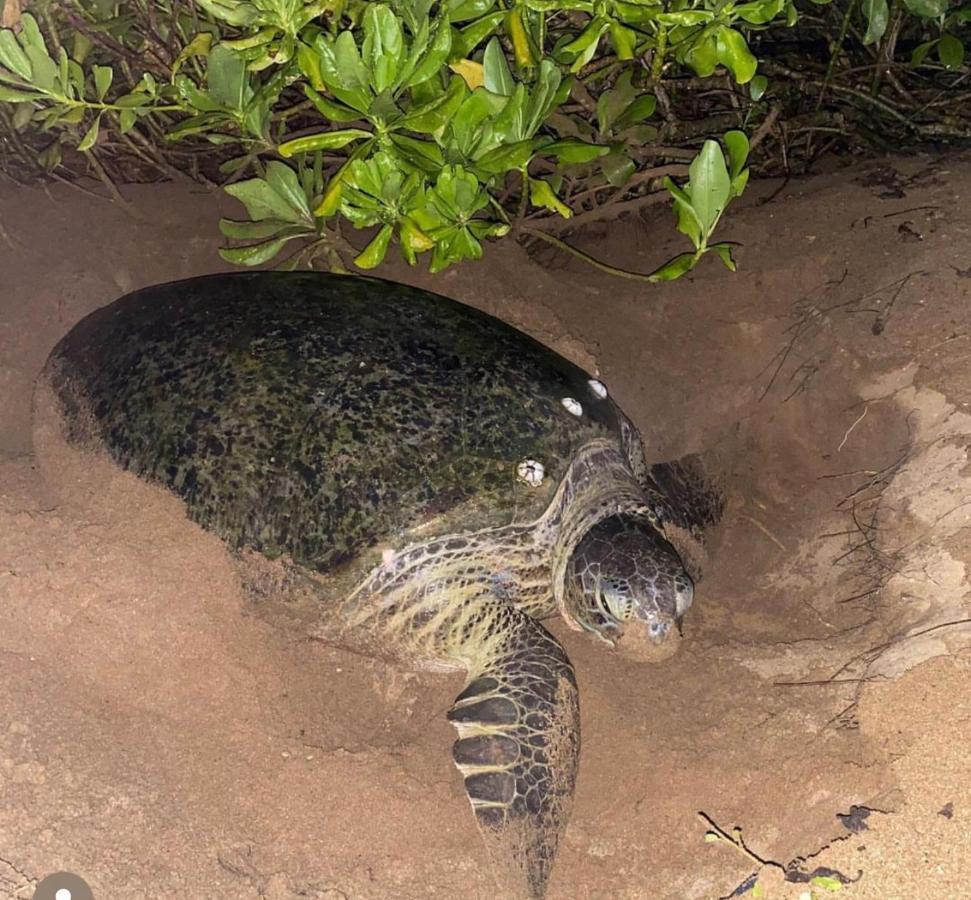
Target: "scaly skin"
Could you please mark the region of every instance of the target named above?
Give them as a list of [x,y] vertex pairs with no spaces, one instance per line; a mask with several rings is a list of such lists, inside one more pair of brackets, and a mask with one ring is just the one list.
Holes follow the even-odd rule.
[[[576,542],[602,518],[622,515],[647,519],[651,514],[617,444],[597,440],[580,449],[544,515],[536,522],[436,538],[403,548],[380,564],[321,628],[338,642],[352,646],[378,644],[419,662],[459,667],[468,673],[467,686],[448,715],[460,734],[453,753],[502,886],[510,894],[542,897],[573,794],[580,739],[576,682],[572,667],[560,644],[534,619],[551,616],[557,609],[550,583],[550,559],[571,559]],[[573,627],[588,627],[581,619]]]

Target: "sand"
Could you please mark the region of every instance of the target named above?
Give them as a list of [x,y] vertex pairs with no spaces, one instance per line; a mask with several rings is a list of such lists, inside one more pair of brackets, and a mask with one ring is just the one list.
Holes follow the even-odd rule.
[[[706,900],[731,896],[766,862],[853,879],[838,894],[850,898],[971,898],[971,666],[967,569],[971,554],[968,448],[971,443],[971,262],[971,159],[925,157],[840,168],[806,181],[756,184],[724,224],[724,238],[741,242],[735,276],[708,260],[687,279],[661,287],[610,278],[548,248],[491,247],[485,264],[460,267],[436,278],[394,262],[380,274],[435,289],[500,316],[597,373],[641,429],[654,461],[700,451],[718,463],[729,497],[724,520],[709,538],[709,562],[677,656],[655,666],[628,662],[554,623],[576,667],[582,694],[583,749],[575,809],[550,883],[549,898],[652,898]],[[32,444],[31,387],[52,345],[84,314],[139,286],[219,270],[217,218],[231,203],[175,184],[125,189],[139,216],[65,186],[44,190],[0,187],[0,896],[28,899],[43,876],[66,869],[84,877],[98,898],[491,898],[497,895],[449,748],[455,737],[444,716],[462,676],[410,672],[322,645],[250,615],[229,556],[219,541],[187,521],[176,499],[90,458],[44,446],[40,467]],[[609,223],[575,240],[614,265],[648,271],[682,248],[667,213]],[[830,896],[769,865],[760,875],[766,897]],[[704,835],[711,824],[730,834],[736,826],[754,857]]]

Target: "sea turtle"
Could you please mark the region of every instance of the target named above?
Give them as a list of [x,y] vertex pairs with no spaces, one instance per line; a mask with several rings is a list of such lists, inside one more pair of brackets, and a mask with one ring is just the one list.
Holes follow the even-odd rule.
[[540,344],[496,319],[438,295],[379,280],[322,274],[266,272],[208,276],[136,291],[84,318],[53,350],[40,383],[56,400],[59,427],[73,444],[109,454],[119,465],[180,495],[191,519],[222,537],[237,556],[275,560],[291,574],[280,590],[302,595],[316,634],[351,647],[427,665],[463,668],[469,679],[447,715],[459,732],[453,753],[505,895],[542,896],[572,799],[580,743],[577,684],[564,648],[538,621],[559,614],[571,625],[641,657],[670,653],[693,594],[693,583],[668,537],[696,532],[718,516],[720,500],[682,463],[647,467],[637,433],[599,381]]

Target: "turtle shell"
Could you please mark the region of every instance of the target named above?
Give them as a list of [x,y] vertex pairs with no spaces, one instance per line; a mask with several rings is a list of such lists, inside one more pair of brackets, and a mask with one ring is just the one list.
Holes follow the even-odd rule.
[[[66,417],[69,437],[104,448],[121,466],[173,490],[184,499],[190,518],[223,537],[233,548],[252,548],[272,559],[284,555],[319,574],[330,572],[376,545],[400,544],[408,537],[529,520],[542,512],[577,448],[592,439],[613,436],[621,444],[621,415],[590,375],[536,341],[492,317],[438,295],[381,280],[320,274],[259,272],[209,276],[152,287],[128,295],[82,320],[53,351],[47,372]],[[541,486],[525,484],[516,474],[524,460],[540,461],[546,472]]]

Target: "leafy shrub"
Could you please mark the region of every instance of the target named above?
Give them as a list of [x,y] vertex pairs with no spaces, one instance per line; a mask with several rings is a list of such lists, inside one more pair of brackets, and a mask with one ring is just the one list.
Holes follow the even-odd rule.
[[[651,145],[657,140],[657,107],[667,75],[688,70],[704,80],[723,70],[758,99],[767,88],[748,40],[774,23],[792,26],[799,17],[793,0],[392,0],[146,0],[122,4],[105,0],[80,0],[72,4],[34,3],[15,28],[0,30],[0,100],[15,131],[50,135],[39,161],[53,170],[67,152],[81,152],[103,174],[97,157],[111,149],[153,162],[164,172],[200,173],[200,145],[219,156],[219,177],[246,208],[249,220],[220,223],[233,245],[221,252],[231,262],[261,266],[294,245],[288,264],[342,264],[342,224],[377,230],[353,263],[364,269],[379,265],[393,242],[410,264],[427,252],[432,271],[482,255],[482,241],[517,230],[562,245],[542,224],[572,214],[571,198],[608,188],[615,198],[660,178],[652,168]],[[747,184],[749,142],[739,130],[723,135],[728,158],[715,140],[706,139],[690,167],[672,167],[690,179],[680,188],[667,176],[679,228],[694,246],[649,276],[652,281],[679,277],[711,249],[731,268],[730,246],[709,242],[725,207]],[[915,58],[935,54],[946,64],[963,60],[963,44],[948,30],[915,50]],[[868,39],[878,40],[886,26],[887,0],[864,0]],[[905,0],[912,14],[944,22],[948,0]]]

